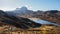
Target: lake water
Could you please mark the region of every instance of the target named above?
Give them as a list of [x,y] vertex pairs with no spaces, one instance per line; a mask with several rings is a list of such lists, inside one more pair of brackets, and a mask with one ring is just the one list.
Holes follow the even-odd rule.
[[35,20],[33,19],[34,22],[41,24],[50,24],[58,26],[60,26],[60,24],[55,23],[44,20],[38,19]]

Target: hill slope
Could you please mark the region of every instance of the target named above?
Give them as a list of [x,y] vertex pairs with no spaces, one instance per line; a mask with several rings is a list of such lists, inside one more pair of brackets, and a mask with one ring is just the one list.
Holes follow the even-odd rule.
[[38,16],[36,17],[44,20],[47,20],[55,23],[59,23],[60,25],[60,11],[54,10],[50,10],[52,11],[47,11],[40,15],[36,15]]
[[6,13],[1,10],[0,11],[0,23],[4,23],[7,24],[20,28],[26,29],[32,27],[33,28],[42,26],[41,25],[41,24],[36,23],[32,21],[27,18],[23,18],[21,17],[19,18],[15,16],[6,14]]

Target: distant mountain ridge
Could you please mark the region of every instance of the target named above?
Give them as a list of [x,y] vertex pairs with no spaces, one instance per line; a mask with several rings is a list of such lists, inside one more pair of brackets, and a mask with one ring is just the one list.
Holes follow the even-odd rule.
[[55,23],[59,23],[60,25],[60,11],[56,10],[50,10],[52,11],[47,11],[45,12],[41,15],[37,15],[37,17],[43,19],[43,20],[47,20]]
[[[55,22],[56,22],[60,23],[60,11],[56,10],[54,10],[42,11],[39,10],[35,11],[27,9],[27,7],[22,7],[20,8],[15,9],[17,10],[12,11],[8,11],[5,13],[9,13],[8,14],[20,17],[31,18],[31,17],[35,18],[33,17],[38,18],[50,21]],[[54,20],[53,21],[53,19],[54,19]]]
[[16,10],[10,11],[6,11],[6,13],[12,15],[22,17],[20,16],[27,17],[35,17],[33,16],[41,13],[42,15],[43,11],[39,11],[39,10],[36,12],[32,11],[34,10],[30,10],[26,7],[24,6],[20,8],[16,8]]
[[11,15],[18,16],[25,16],[33,14],[33,11],[31,10],[29,10],[25,7],[21,7],[23,8],[17,8],[16,10],[10,11],[5,12],[9,14]]

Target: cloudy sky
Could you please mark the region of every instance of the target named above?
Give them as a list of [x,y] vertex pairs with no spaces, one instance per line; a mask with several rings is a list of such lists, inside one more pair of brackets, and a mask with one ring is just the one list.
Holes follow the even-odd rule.
[[9,10],[13,10],[17,8],[19,8],[23,6],[25,6],[30,9],[33,10],[60,10],[60,0],[0,0],[0,10],[5,10],[5,11]]

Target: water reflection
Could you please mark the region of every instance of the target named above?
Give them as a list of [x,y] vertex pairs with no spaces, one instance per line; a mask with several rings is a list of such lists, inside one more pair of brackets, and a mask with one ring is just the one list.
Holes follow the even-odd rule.
[[56,26],[60,26],[60,24],[55,23],[44,20],[40,20],[42,19],[38,20],[40,19],[36,20],[33,20],[34,22],[42,24],[51,24]]

